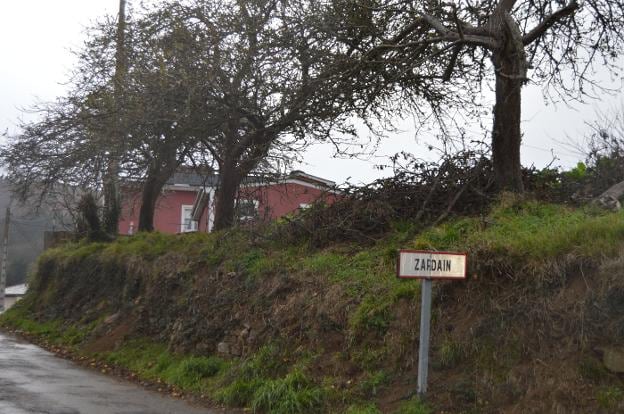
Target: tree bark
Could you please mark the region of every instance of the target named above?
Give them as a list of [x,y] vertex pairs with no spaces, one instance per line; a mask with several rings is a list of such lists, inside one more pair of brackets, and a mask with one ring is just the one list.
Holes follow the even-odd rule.
[[138,230],[143,231],[150,232],[154,230],[154,216],[156,208],[156,204],[163,188],[168,180],[178,167],[179,163],[176,158],[175,151],[168,161],[162,162],[155,162],[154,167],[149,168],[145,182],[142,189],[142,197],[139,215],[139,223]]
[[225,161],[220,167],[217,192],[216,197],[214,223],[214,230],[220,230],[231,227],[234,223],[236,195],[242,179],[242,175],[236,168],[234,161]]
[[604,208],[615,211],[619,211],[621,208],[621,204],[619,200],[624,196],[624,180],[614,185],[609,188],[593,200],[593,203]]
[[154,230],[154,215],[157,201],[163,185],[159,185],[156,179],[152,177],[148,177],[143,187],[140,211],[139,214],[139,221],[138,230],[143,231],[150,232]]
[[119,10],[116,41],[116,65],[114,77],[114,101],[115,105],[112,136],[113,141],[112,146],[107,174],[104,185],[104,222],[105,230],[108,234],[117,235],[118,231],[118,226],[121,210],[121,201],[119,185],[119,177],[120,159],[123,152],[124,138],[123,128],[120,119],[123,106],[122,102],[123,84],[127,68],[126,62],[125,41],[126,19],[126,0],[119,0]]
[[509,19],[503,24],[502,33],[502,47],[493,52],[492,59],[496,73],[495,98],[492,138],[492,158],[495,183],[500,191],[524,192],[520,155],[521,139],[521,90],[526,78],[527,65],[525,51],[517,24]]

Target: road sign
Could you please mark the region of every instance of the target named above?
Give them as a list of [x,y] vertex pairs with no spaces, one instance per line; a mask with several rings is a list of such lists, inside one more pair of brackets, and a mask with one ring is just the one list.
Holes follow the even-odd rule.
[[402,278],[409,278],[422,279],[421,292],[421,312],[417,389],[418,395],[425,396],[427,389],[429,344],[431,312],[432,280],[439,279],[453,279],[460,280],[466,278],[467,266],[466,253],[442,252],[415,250],[400,250],[397,266],[397,277]]
[[466,275],[467,262],[465,253],[424,251],[420,250],[400,250],[397,271],[397,277],[403,278],[442,279],[465,279]]

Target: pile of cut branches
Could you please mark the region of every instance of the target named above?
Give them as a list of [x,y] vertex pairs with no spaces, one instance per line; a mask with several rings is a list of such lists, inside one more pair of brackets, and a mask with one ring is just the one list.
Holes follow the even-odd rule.
[[452,215],[469,215],[484,211],[496,196],[495,192],[491,160],[483,154],[473,151],[463,151],[457,154],[445,156],[440,162],[425,162],[411,158],[402,154],[408,161],[405,167],[395,168],[395,176],[388,178],[380,179],[364,186],[346,186],[342,188],[343,196],[330,206],[317,204],[306,210],[276,228],[277,236],[282,240],[298,241],[305,240],[319,247],[335,242],[352,241],[361,243],[374,241],[389,230],[393,222],[402,221],[412,222],[416,228],[429,224],[435,224]]

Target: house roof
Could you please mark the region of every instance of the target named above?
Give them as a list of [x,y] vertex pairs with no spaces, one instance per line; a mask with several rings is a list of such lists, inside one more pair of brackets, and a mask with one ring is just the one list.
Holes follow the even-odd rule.
[[178,171],[167,181],[166,185],[184,185],[201,187],[206,186],[213,186],[217,184],[218,179],[218,175],[213,173],[203,175],[193,171]]
[[[243,181],[243,185],[254,185],[262,184],[279,183],[290,180],[298,180],[307,183],[324,187],[335,187],[335,182],[311,175],[299,170],[295,170],[283,177],[266,177],[254,176],[246,177]],[[165,183],[169,186],[209,187],[215,187],[218,183],[218,174],[210,173],[203,175],[190,170],[188,171],[178,171]]]
[[18,284],[20,285],[15,285],[7,287],[6,287],[5,291],[5,295],[8,296],[22,296],[26,293],[27,289],[27,284]]

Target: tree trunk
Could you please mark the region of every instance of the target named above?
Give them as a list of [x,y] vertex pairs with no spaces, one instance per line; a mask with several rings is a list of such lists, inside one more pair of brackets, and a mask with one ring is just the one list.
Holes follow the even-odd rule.
[[148,171],[146,180],[143,185],[141,205],[139,215],[139,223],[138,230],[150,232],[154,230],[154,216],[156,208],[156,204],[163,188],[169,178],[175,171],[179,164],[175,158],[175,154],[163,164],[155,163],[159,167],[151,167]]
[[105,179],[103,188],[104,204],[103,218],[104,230],[107,234],[114,236],[118,234],[118,226],[121,210],[118,176],[118,163],[112,159]]
[[497,74],[496,85],[496,100],[494,108],[494,123],[492,135],[492,156],[495,182],[499,190],[506,190],[521,193],[524,189],[522,179],[520,154],[521,138],[520,118],[521,114],[521,82],[517,80],[503,79]]
[[236,196],[242,177],[240,173],[236,168],[233,162],[226,162],[220,167],[219,176],[219,180],[216,195],[214,226],[214,230],[220,230],[231,227],[234,223],[235,204]]
[[148,177],[143,187],[140,211],[139,214],[139,219],[138,230],[143,231],[150,232],[154,230],[154,215],[157,201],[161,191],[162,187],[155,178]]
[[600,195],[593,200],[593,203],[604,208],[609,209],[613,211],[617,211],[621,209],[621,204],[619,200],[624,196],[624,180],[614,185],[609,188]]
[[504,45],[500,49],[493,52],[492,59],[496,73],[494,120],[492,135],[492,155],[495,183],[500,191],[523,192],[524,188],[523,184],[520,155],[521,139],[521,89],[526,80],[527,66],[526,56],[519,29],[516,23],[508,16],[503,22],[501,43]]
[[125,34],[126,26],[126,0],[119,0],[119,11],[117,28],[116,49],[116,65],[114,77],[114,99],[115,105],[112,136],[113,141],[112,146],[107,174],[104,185],[104,223],[105,231],[111,235],[117,235],[118,231],[118,226],[121,210],[121,201],[119,185],[119,177],[120,159],[123,152],[124,138],[123,129],[120,119],[123,106],[122,102],[123,84],[126,72]]

